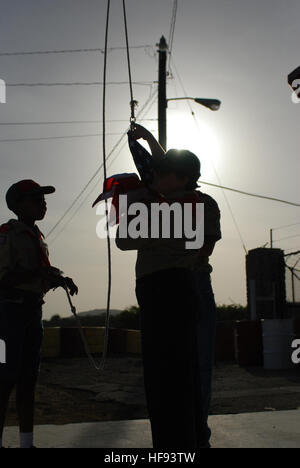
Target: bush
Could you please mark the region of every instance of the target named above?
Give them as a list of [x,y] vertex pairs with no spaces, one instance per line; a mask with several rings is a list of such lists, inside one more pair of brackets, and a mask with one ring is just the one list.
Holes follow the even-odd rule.
[[[140,310],[138,306],[131,306],[123,311],[118,315],[112,315],[110,318],[110,327],[112,328],[129,329],[140,330]],[[234,305],[217,305],[217,322],[226,322],[240,320],[248,320],[250,319],[247,307],[240,305],[232,304]],[[54,315],[49,321],[44,321],[44,327],[73,327],[77,325],[74,317],[62,318],[58,315]],[[101,327],[105,326],[106,318],[106,314],[102,313],[101,315],[95,316],[86,316],[80,317],[80,319],[82,326],[91,327]]]
[[218,305],[217,308],[217,320],[218,322],[223,321],[227,321],[246,320],[250,320],[250,316],[248,310],[248,308],[244,306],[236,304],[231,304],[233,305]]

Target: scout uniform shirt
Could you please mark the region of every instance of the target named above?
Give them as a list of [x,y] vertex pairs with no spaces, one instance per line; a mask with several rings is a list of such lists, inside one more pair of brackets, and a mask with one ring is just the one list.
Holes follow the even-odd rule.
[[[42,267],[50,266],[48,248],[38,227],[31,228],[17,220],[11,220],[0,227],[0,280],[4,277],[6,273],[15,271],[16,272],[34,271]],[[37,277],[27,283],[15,285],[15,289],[43,296],[48,289],[43,279]]]
[[[222,237],[220,221],[221,216],[219,207],[216,201],[210,196],[200,191],[196,191],[200,199],[200,202],[204,204],[204,240],[205,242],[209,241],[214,242],[220,241]],[[212,266],[209,263],[209,257],[201,256],[197,256],[195,260],[195,264],[192,269],[202,272],[211,273],[213,270]]]
[[[164,238],[154,239],[148,239],[140,238],[134,239],[128,238],[120,238],[118,229],[116,240],[116,246],[122,250],[138,250],[136,266],[136,278],[139,279],[147,275],[160,271],[175,268],[184,268],[197,271],[211,273],[212,269],[208,257],[199,256],[197,250],[187,250],[185,247],[185,239]],[[220,216],[220,211],[217,203],[212,197],[199,191],[181,191],[168,196],[168,201],[173,202],[180,197],[184,199],[187,195],[197,194],[200,203],[204,203],[204,241],[209,241],[216,242],[221,239]]]

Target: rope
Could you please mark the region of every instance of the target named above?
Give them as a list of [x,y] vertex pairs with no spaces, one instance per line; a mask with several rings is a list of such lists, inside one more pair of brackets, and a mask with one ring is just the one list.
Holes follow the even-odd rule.
[[[105,199],[106,219],[107,238],[108,260],[108,285],[107,300],[106,317],[105,328],[104,343],[102,360],[100,365],[100,369],[103,370],[104,368],[108,350],[109,327],[110,311],[111,287],[112,280],[111,269],[111,249],[109,227],[108,201]],[[106,82],[107,64],[108,42],[108,30],[109,22],[110,4],[110,0],[107,0],[107,14],[106,21],[105,42],[104,59],[103,80],[103,113],[102,117],[103,123],[102,122],[103,144],[103,161],[104,181],[107,177],[106,152]]]
[[65,285],[64,289],[66,293],[67,297],[72,313],[74,316],[76,320],[78,329],[83,343],[86,354],[91,365],[93,367],[98,371],[103,369],[100,363],[100,366],[98,366],[90,351],[89,346],[84,333],[83,328],[75,307],[72,302],[69,292],[67,287]]
[[[107,301],[106,314],[105,329],[103,351],[102,357],[99,367],[93,358],[90,352],[79,317],[77,315],[75,306],[72,303],[67,286],[64,287],[73,314],[77,322],[79,332],[84,345],[85,351],[90,362],[90,363],[97,371],[104,370],[108,349],[109,326],[110,310],[111,286],[111,252],[109,228],[108,204],[105,200],[106,212],[107,244],[108,248],[108,286]],[[105,39],[104,60],[103,79],[103,115],[102,124],[103,132],[102,136],[103,148],[103,164],[104,178],[107,179],[106,156],[106,103],[106,82],[108,39],[109,13],[110,13],[110,0],[107,0],[107,13],[106,18]]]
[[[72,303],[69,292],[66,285],[64,288],[66,292],[69,304],[72,312],[77,322],[78,327],[84,346],[86,353],[91,365],[98,371],[104,369],[108,351],[109,328],[110,312],[111,288],[112,284],[111,263],[111,249],[109,229],[109,224],[108,201],[105,199],[106,217],[107,240],[108,254],[108,282],[107,303],[104,341],[102,358],[99,367],[93,358],[86,340],[80,320],[76,312],[76,308]],[[110,0],[107,0],[107,9],[105,35],[104,64],[103,73],[103,113],[102,120],[103,165],[104,179],[108,178],[107,177],[106,152],[106,86],[107,64],[108,42],[108,32],[110,8]],[[123,0],[124,23],[125,27],[126,45],[130,89],[131,101],[130,103],[131,109],[130,125],[133,130],[136,121],[135,114],[135,110],[136,102],[133,98],[133,94],[131,72],[129,51],[128,34],[126,12],[125,0]],[[90,183],[95,178],[96,173],[89,182]],[[55,229],[53,228],[48,235]]]
[[135,115],[135,110],[137,103],[136,99],[134,101],[133,92],[132,79],[131,70],[130,59],[129,48],[128,31],[127,24],[126,5],[125,0],[123,0],[123,6],[124,24],[125,32],[126,46],[127,56],[128,72],[129,78],[130,96],[131,100],[130,101],[131,112],[130,123],[131,130],[133,130],[135,125],[136,120]]
[[[81,338],[84,346],[85,352],[88,358],[89,362],[92,367],[98,371],[103,370],[105,362],[103,355],[102,360],[99,368],[96,362],[91,353],[83,329],[80,319],[78,315],[75,307],[72,302],[69,292],[66,286],[64,287],[72,314],[74,315]],[[98,185],[98,180],[97,183],[88,194],[72,216],[68,223],[75,216],[84,203],[88,197],[95,189]],[[140,115],[150,102],[152,106],[153,98],[156,98],[157,92],[155,92],[147,101],[140,112]],[[109,328],[106,328],[107,332],[106,343],[107,348],[106,349],[106,353],[107,353],[108,345]],[[63,228],[57,235],[52,242],[57,238],[60,233],[64,230],[65,226]],[[114,159],[116,158],[124,146],[126,142],[125,142]],[[116,149],[116,145],[111,153]],[[114,160],[112,160],[110,165],[112,164]],[[107,354],[104,354],[106,359]],[[126,136],[126,134],[123,135]]]

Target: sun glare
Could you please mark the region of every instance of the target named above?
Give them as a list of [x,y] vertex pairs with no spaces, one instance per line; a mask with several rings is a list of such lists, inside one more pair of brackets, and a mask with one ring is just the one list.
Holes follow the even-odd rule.
[[199,158],[201,162],[202,169],[201,171],[203,179],[215,179],[215,174],[212,163],[218,168],[221,161],[221,155],[220,144],[214,132],[207,124],[200,120],[196,123],[192,116],[181,113],[169,112],[168,119],[168,137],[167,148],[186,149],[196,154]]

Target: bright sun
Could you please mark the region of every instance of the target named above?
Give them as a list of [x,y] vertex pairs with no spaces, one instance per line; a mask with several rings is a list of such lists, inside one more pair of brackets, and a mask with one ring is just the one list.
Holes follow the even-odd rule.
[[191,115],[184,114],[181,112],[171,111],[168,116],[168,138],[167,145],[168,149],[174,148],[181,149],[187,149],[195,153],[200,158],[202,169],[201,171],[203,179],[215,179],[215,174],[212,163],[212,161],[217,170],[220,163],[221,166],[221,151],[219,142],[213,131],[209,126],[198,119],[197,124]]

